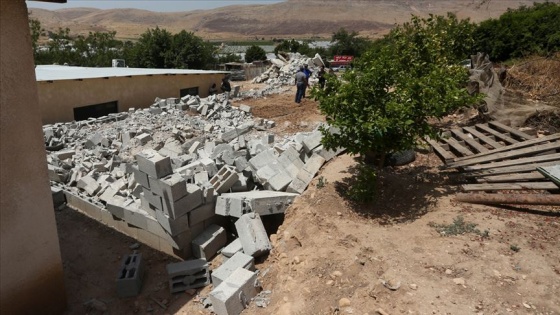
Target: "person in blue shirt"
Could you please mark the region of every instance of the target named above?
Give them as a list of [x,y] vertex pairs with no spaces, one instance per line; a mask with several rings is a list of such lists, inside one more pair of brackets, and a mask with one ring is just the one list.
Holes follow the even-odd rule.
[[304,66],[303,71],[306,77],[306,84],[303,91],[303,96],[301,97],[305,98],[306,90],[309,84],[309,79],[312,73],[313,72],[309,69],[307,64],[304,64]]

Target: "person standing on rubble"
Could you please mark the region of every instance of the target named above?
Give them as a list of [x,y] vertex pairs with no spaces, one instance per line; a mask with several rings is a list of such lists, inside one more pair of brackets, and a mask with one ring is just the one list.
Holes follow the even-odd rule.
[[326,81],[325,74],[326,74],[324,66],[321,66],[317,74],[318,76],[318,82],[320,86],[321,89],[323,89],[325,85]]
[[299,104],[305,92],[305,89],[307,85],[307,77],[304,72],[304,68],[305,67],[301,66],[295,76],[296,91],[295,102]]
[[308,64],[304,64],[304,67],[303,71],[306,77],[306,83],[305,87],[303,91],[303,96],[301,97],[305,98],[306,96],[306,92],[307,88],[309,85],[309,79],[312,73],[312,71],[308,68]]
[[229,100],[229,96],[231,89],[231,85],[229,81],[229,76],[226,75],[222,80],[221,88],[222,92],[226,94],[226,100]]

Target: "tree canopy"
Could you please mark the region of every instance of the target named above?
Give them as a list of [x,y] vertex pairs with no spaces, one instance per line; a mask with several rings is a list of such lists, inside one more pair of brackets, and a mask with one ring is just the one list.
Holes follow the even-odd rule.
[[560,51],[560,4],[549,2],[544,3],[536,3],[530,7],[523,6],[514,10],[510,9],[497,19],[491,19],[481,22],[473,35],[475,39],[475,50],[488,53],[492,60],[503,61],[513,58],[517,58],[533,54],[545,55]]
[[429,122],[429,118],[440,118],[460,107],[475,104],[479,99],[469,95],[465,87],[468,77],[468,71],[456,62],[465,58],[463,54],[471,48],[473,25],[467,21],[459,21],[453,14],[446,17],[431,16],[425,20],[414,16],[410,22],[394,28],[386,38],[385,43],[381,48],[371,48],[356,60],[354,69],[343,74],[340,80],[330,75],[325,89],[314,88],[313,95],[318,99],[321,112],[326,116],[328,122],[336,131],[322,128],[324,145],[328,148],[346,147],[349,153],[364,155],[370,151],[382,156],[387,153],[412,148],[419,139],[426,136],[437,137],[437,130]]
[[267,59],[266,53],[264,49],[259,46],[255,45],[251,45],[253,46],[248,47],[245,54],[245,62],[250,63],[254,61],[262,61]]

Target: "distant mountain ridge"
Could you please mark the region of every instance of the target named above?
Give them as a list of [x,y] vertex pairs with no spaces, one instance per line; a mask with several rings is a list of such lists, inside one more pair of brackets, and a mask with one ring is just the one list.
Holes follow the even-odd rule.
[[307,37],[328,38],[341,27],[371,37],[378,37],[389,31],[394,25],[408,21],[412,14],[423,16],[453,12],[461,18],[469,18],[473,21],[477,22],[490,18],[496,18],[509,8],[516,8],[522,5],[530,6],[535,1],[461,0],[435,0],[429,1],[413,0],[289,0],[285,2],[263,5],[237,5],[208,10],[165,13],[134,9],[116,9],[104,10],[93,8],[78,8],[62,9],[53,11],[34,8],[29,9],[31,17],[38,19],[46,30],[55,31],[60,27],[70,29],[72,34],[86,34],[91,31],[116,31],[119,39],[135,39],[149,28],[164,28],[173,33],[185,30],[209,40],[272,38],[302,38]]

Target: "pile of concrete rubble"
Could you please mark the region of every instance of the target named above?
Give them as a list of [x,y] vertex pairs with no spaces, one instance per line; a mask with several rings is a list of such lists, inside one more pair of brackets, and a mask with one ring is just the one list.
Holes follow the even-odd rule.
[[[321,132],[317,130],[279,139],[269,131],[275,122],[252,117],[250,106],[233,107],[221,93],[205,98],[190,96],[179,98],[157,99],[151,107],[84,121],[46,125],[43,128],[47,151],[48,171],[54,197],[106,224],[159,250],[185,258],[197,257],[168,268],[171,292],[176,292],[213,283],[217,291],[219,282],[232,282],[227,278],[240,266],[254,271],[253,258],[267,253],[272,248],[260,217],[284,212],[298,194],[303,192],[324,163],[340,153],[324,149],[321,144]],[[232,262],[223,264],[223,272],[214,271],[210,280],[207,262],[219,251]],[[226,218],[234,218],[238,239],[227,247]],[[232,293],[231,284],[211,296]],[[239,277],[253,281],[256,276],[241,271]],[[222,298],[213,298],[218,305]]]
[[264,89],[257,91],[249,91],[242,93],[245,97],[257,97],[269,94],[278,93],[282,91],[282,87],[294,85],[294,78],[296,73],[301,66],[307,64],[312,73],[310,80],[311,84],[319,80],[317,79],[318,67],[324,65],[323,61],[319,55],[317,54],[312,58],[296,53],[288,53],[286,58],[279,54],[277,59],[271,59],[272,65],[263,73],[251,81],[254,83],[263,83],[267,85]]

